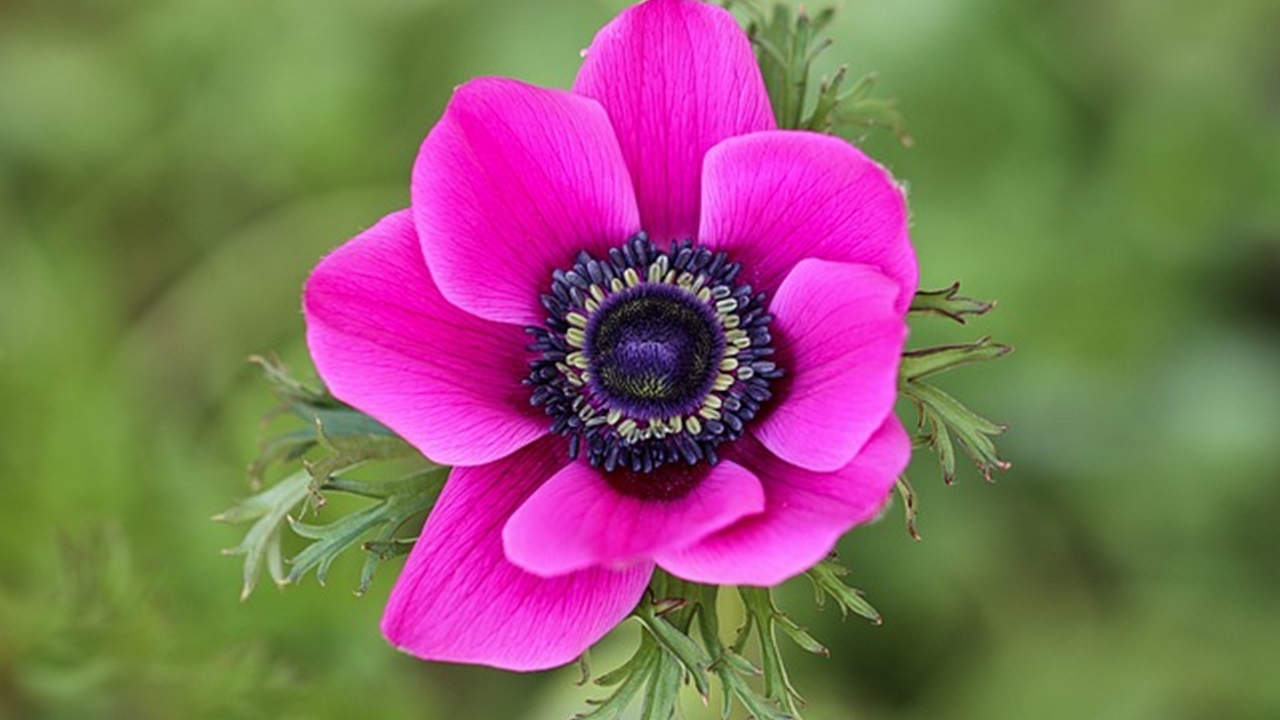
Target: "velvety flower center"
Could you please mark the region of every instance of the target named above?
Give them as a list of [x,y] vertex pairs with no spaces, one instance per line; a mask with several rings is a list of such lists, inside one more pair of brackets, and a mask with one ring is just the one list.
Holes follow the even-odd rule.
[[648,497],[660,482],[645,479],[648,473],[673,462],[688,466],[718,462],[717,445],[740,438],[745,426],[771,396],[769,383],[783,374],[773,361],[765,295],[735,281],[742,268],[726,256],[684,240],[661,252],[642,232],[601,259],[581,252],[571,268],[555,271],[542,303],[548,314],[545,326],[527,328],[536,341],[529,347],[538,353],[525,384],[532,386],[531,403],[544,407],[554,432],[568,437],[571,457],[583,455],[622,491]]
[[714,312],[694,295],[677,287],[661,284],[642,284],[608,297],[594,315],[587,329],[583,351],[589,361],[588,371],[595,391],[608,405],[622,409],[630,418],[653,420],[696,412],[713,386],[724,347],[724,333]]

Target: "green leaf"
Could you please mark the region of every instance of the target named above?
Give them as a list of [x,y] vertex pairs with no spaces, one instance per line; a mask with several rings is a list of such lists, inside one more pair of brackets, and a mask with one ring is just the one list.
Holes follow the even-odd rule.
[[[986,479],[991,480],[993,471],[1008,469],[1010,464],[1000,459],[992,437],[1003,432],[1005,427],[989,421],[971,410],[958,400],[924,379],[971,364],[998,359],[1014,351],[1011,346],[993,342],[988,336],[971,343],[940,346],[910,351],[904,354],[900,368],[899,392],[917,406],[919,432],[914,439],[914,446],[929,446],[937,454],[943,479],[949,485],[956,477],[956,442],[973,461]],[[958,295],[959,282],[942,290],[917,292],[909,313],[945,317],[964,324],[966,316],[986,314],[996,305],[992,302],[982,302]],[[915,506],[913,494],[903,478],[898,487],[908,505],[908,527],[913,536],[919,538],[914,529]]]
[[878,611],[866,601],[860,591],[850,587],[842,579],[849,574],[849,570],[831,558],[827,558],[805,573],[814,586],[818,606],[824,605],[827,598],[834,600],[845,618],[851,612],[868,620],[877,625],[882,624],[882,619]]
[[597,706],[590,711],[575,716],[575,720],[608,720],[619,717],[645,689],[655,681],[661,650],[652,636],[646,633],[642,635],[640,644],[630,660],[616,670],[598,679],[596,683],[603,686],[617,686],[616,690],[607,698],[601,701],[588,700],[588,704]]
[[289,414],[304,421],[304,426],[263,440],[257,457],[248,469],[252,485],[256,490],[264,482],[267,471],[273,464],[294,462],[321,444],[326,438],[333,442],[357,443],[363,441],[385,439],[390,443],[396,440],[394,433],[379,422],[337,400],[324,390],[312,388],[293,377],[285,366],[277,358],[254,357],[249,359],[260,366],[266,378],[281,401],[281,405],[270,412],[265,420],[264,425],[282,414]]
[[[377,421],[335,399],[326,390],[313,388],[296,380],[277,359],[254,358],[283,404],[267,416],[269,421],[286,413],[304,424],[266,439],[249,472],[254,488],[260,487],[268,469],[278,463],[303,465],[274,486],[238,503],[214,519],[235,524],[256,520],[240,545],[226,552],[245,555],[243,597],[250,595],[264,567],[278,585],[293,584],[312,571],[323,584],[335,558],[355,546],[367,550],[356,593],[366,592],[380,563],[408,552],[413,542],[395,537],[405,522],[428,511],[437,498],[446,470],[426,461],[415,449]],[[365,465],[415,458],[423,469],[399,480],[376,482],[353,479],[343,474]],[[323,525],[301,521],[300,516],[312,511],[319,513],[330,491],[366,498],[374,502]],[[308,542],[300,553],[287,561],[292,566],[286,573],[281,547],[285,527]]]
[[320,459],[305,464],[308,471],[319,484],[327,484],[334,488],[332,481],[338,474],[372,462],[413,458],[418,458],[429,467],[435,467],[419,454],[417,450],[403,440],[395,436],[365,435],[360,434],[331,436],[323,425],[317,421],[316,428],[318,446],[326,452]]
[[278,396],[289,405],[295,403],[319,405],[340,406],[341,404],[326,391],[312,388],[293,377],[287,367],[277,356],[251,356],[248,361],[260,367],[266,380],[270,383]]
[[[396,481],[376,483],[334,477],[319,487],[319,491],[338,491],[380,499],[374,503],[325,525],[307,524],[290,518],[290,525],[297,535],[314,541],[290,561],[293,567],[286,580],[291,584],[295,583],[314,569],[318,581],[324,585],[330,567],[339,555],[355,546],[367,547],[363,540],[375,531],[380,531],[373,542],[384,546],[408,546],[407,541],[393,545],[394,535],[407,521],[423,514],[433,506],[444,484],[446,473],[443,469],[433,468]],[[357,594],[363,594],[372,578],[372,569],[386,556],[375,554],[366,559],[366,566]]]
[[695,611],[695,607],[689,607],[690,598],[674,598],[679,601],[679,606],[671,603],[672,598],[656,598],[652,601],[642,601],[635,614],[658,644],[684,667],[700,696],[704,698],[708,698],[710,689],[707,671],[711,661],[706,652],[687,633],[688,623],[681,623],[682,627],[678,627],[666,618],[679,608],[688,607],[691,614]]
[[807,652],[824,657],[830,657],[830,651],[805,630],[784,614],[778,613],[774,616],[778,627],[798,645]]
[[371,585],[377,568],[383,563],[395,558],[407,555],[413,548],[415,541],[411,539],[392,539],[388,540],[374,540],[363,543],[361,547],[368,553],[360,575],[360,580],[355,593],[359,596],[365,595]]
[[359,411],[348,407],[333,408],[310,405],[295,404],[290,407],[294,414],[303,419],[312,430],[313,436],[318,442],[321,434],[329,438],[382,437],[393,438],[397,437],[388,427]]
[[671,653],[656,653],[651,679],[647,685],[641,709],[641,720],[671,720],[675,714],[682,674],[682,661],[678,661]]
[[[778,708],[769,700],[761,696],[748,685],[743,678],[736,674],[731,673],[721,677],[723,681],[729,686],[732,694],[755,720],[798,720],[798,716],[786,713]],[[727,718],[728,714],[723,716]]]
[[241,600],[246,600],[255,588],[264,563],[265,562],[274,581],[281,586],[287,581],[283,574],[280,531],[291,511],[305,500],[311,491],[312,477],[304,470],[300,470],[267,489],[240,501],[227,510],[213,517],[213,521],[235,524],[255,521],[239,545],[223,552],[228,555],[241,555],[245,556]]
[[903,504],[906,527],[909,534],[913,539],[919,541],[921,537],[916,526],[916,519],[918,510],[916,494],[907,477],[904,475],[899,477],[895,485],[896,489]]
[[954,452],[951,445],[953,437],[974,462],[985,478],[990,482],[993,470],[1008,470],[1011,464],[1000,459],[991,437],[1002,433],[1006,428],[978,415],[951,396],[931,384],[919,381],[901,383],[901,391],[918,406],[922,425],[928,428],[928,440],[939,454],[942,464],[944,480],[949,483],[954,481]]
[[773,603],[770,591],[766,588],[738,587],[747,614],[756,629],[761,653],[761,666],[763,677],[765,698],[791,716],[799,718],[799,705],[803,703],[803,699],[791,684],[775,630],[778,624],[778,618],[782,614]]
[[989,336],[971,343],[941,346],[906,352],[903,356],[900,368],[900,378],[906,381],[913,381],[970,364],[997,359],[1014,351],[1011,346],[994,343]]
[[[699,671],[715,677],[719,682],[722,718],[728,719],[736,703],[758,720],[799,720],[796,708],[799,697],[788,680],[775,629],[795,639],[805,649],[821,653],[821,645],[774,606],[768,588],[740,588],[748,608],[747,624],[739,630],[737,648],[726,647],[720,638],[716,600],[718,587],[689,583],[659,571],[654,575],[648,594],[632,614],[646,628],[636,653],[621,667],[597,679],[595,684],[617,688],[607,699],[588,702],[595,707],[579,719],[606,720],[621,717],[638,697],[641,701],[640,718],[668,720],[676,710],[680,686],[687,680],[697,684]],[[761,670],[739,653],[757,627],[765,630],[760,636],[764,664]],[[762,694],[751,686],[756,677],[763,680],[766,691]]]
[[984,315],[995,307],[995,302],[985,302],[959,296],[960,283],[956,282],[943,290],[917,292],[913,299],[909,312],[915,314],[943,316],[961,324],[966,324],[966,316],[979,316]]
[[842,64],[833,75],[819,79],[814,93],[813,65],[817,58],[833,44],[823,33],[834,17],[836,8],[828,7],[810,15],[802,6],[793,10],[788,5],[776,4],[767,12],[751,0],[729,0],[728,5],[743,8],[748,16],[747,32],[757,50],[757,58],[779,128],[800,129],[828,133],[880,128],[891,130],[905,146],[913,143],[905,130],[905,122],[893,102],[872,98],[870,94],[875,81],[874,73],[861,78],[849,90],[845,87],[849,74],[848,67]]

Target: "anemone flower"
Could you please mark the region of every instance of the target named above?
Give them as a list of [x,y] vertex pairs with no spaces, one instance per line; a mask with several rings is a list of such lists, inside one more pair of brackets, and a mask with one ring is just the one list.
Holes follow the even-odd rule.
[[412,175],[410,208],[390,215],[322,260],[307,283],[304,300],[309,350],[334,395],[388,425],[433,461],[454,468],[391,594],[381,627],[392,644],[420,658],[534,671],[568,663],[627,616],[640,600],[656,567],[691,582],[769,586],[803,572],[830,552],[842,533],[878,514],[910,454],[909,439],[893,413],[906,316],[918,280],[902,192],[884,169],[838,137],[778,129],[749,40],[728,12],[691,0],[651,0],[624,11],[593,39],[571,93],[488,77],[460,86],[422,145]]

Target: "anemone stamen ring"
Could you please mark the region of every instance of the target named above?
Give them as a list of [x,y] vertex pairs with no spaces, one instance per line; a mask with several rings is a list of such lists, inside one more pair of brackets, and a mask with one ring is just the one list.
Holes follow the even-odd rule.
[[553,432],[568,437],[570,457],[584,456],[594,468],[646,473],[669,463],[717,463],[716,445],[739,438],[745,426],[771,397],[770,382],[782,376],[782,370],[769,358],[773,353],[765,295],[736,280],[742,268],[723,252],[714,252],[684,239],[663,252],[641,232],[600,259],[582,251],[570,269],[554,271],[549,291],[540,298],[547,315],[545,327],[527,327],[534,340],[529,349],[537,354],[525,383],[533,388],[530,402],[545,409]]

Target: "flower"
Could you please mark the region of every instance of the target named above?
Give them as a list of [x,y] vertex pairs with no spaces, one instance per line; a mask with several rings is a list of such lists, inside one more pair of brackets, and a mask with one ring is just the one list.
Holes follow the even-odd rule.
[[395,586],[382,625],[391,643],[421,658],[535,671],[569,662],[623,619],[640,600],[655,566],[693,582],[772,585],[806,570],[829,553],[842,533],[878,514],[909,456],[911,444],[893,413],[906,313],[918,281],[902,193],[886,171],[840,138],[778,129],[749,41],[727,11],[691,0],[649,0],[620,14],[592,42],[572,92],[538,88],[508,79],[481,78],[460,86],[422,146],[412,173],[411,208],[393,213],[322,260],[306,284],[307,341],[319,372],[336,396],[385,423],[435,461],[454,468]]

